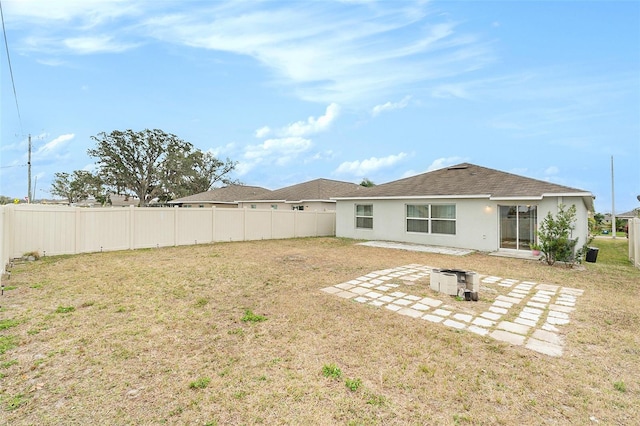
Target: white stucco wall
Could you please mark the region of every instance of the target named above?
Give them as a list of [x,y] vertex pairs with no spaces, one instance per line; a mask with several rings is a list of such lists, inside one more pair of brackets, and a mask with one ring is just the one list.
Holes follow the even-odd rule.
[[[577,225],[573,237],[579,237],[578,247],[586,242],[588,213],[581,198],[551,197],[540,200],[509,200],[469,199],[407,199],[385,200],[339,200],[336,204],[336,236],[357,239],[395,241],[431,245],[473,249],[481,251],[495,251],[499,249],[499,205],[537,205],[537,224],[541,222],[550,210],[553,216],[557,213],[559,203],[570,205],[575,203],[577,208]],[[405,217],[405,204],[426,204],[456,204],[456,235],[429,234],[406,232]],[[359,229],[355,227],[355,204],[373,204],[373,229]]]
[[336,203],[332,202],[314,201],[306,201],[297,203],[273,202],[265,201],[267,202],[257,201],[251,202],[239,202],[239,208],[251,208],[251,205],[255,205],[257,209],[271,209],[273,204],[277,205],[277,210],[292,210],[292,206],[303,205],[304,207],[304,211],[334,211]]

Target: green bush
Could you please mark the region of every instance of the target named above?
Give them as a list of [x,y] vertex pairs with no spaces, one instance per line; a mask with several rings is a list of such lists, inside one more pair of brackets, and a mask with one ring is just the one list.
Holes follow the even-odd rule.
[[576,209],[575,204],[567,209],[561,204],[555,217],[549,211],[540,224],[537,234],[539,243],[537,245],[543,254],[543,257],[547,264],[552,265],[557,261],[564,262],[569,265],[581,262],[585,247],[576,250],[578,238],[572,239],[571,232],[575,229]]

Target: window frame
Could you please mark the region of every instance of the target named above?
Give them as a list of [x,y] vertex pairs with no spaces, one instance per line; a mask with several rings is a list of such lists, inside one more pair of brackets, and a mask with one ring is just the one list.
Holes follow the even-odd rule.
[[[453,236],[457,235],[457,205],[454,203],[405,203],[404,207],[405,215],[405,232],[408,233],[425,235],[449,235]],[[434,217],[433,206],[446,206],[453,207],[453,217]],[[443,232],[434,232],[434,224],[439,224],[445,222],[453,223],[453,233]],[[409,214],[410,207],[417,207],[416,211],[419,211],[425,207],[427,208],[427,212],[426,216],[410,216]],[[427,230],[425,231],[415,230],[415,225],[411,231],[410,228],[409,223],[416,224],[420,222],[425,222]]]
[[[369,204],[354,204],[354,225],[356,229],[373,230],[373,204],[371,203]],[[358,207],[363,206],[362,214],[358,214]],[[370,212],[368,215],[365,207],[369,207]],[[363,225],[370,223],[370,226],[365,226]]]

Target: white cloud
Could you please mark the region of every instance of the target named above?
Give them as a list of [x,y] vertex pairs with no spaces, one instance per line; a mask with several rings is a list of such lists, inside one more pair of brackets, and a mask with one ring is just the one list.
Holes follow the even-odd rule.
[[135,1],[126,0],[21,0],[19,1],[10,1],[3,5],[5,16],[10,17],[12,21],[16,20],[29,22],[56,21],[67,23],[74,20],[80,22],[80,28],[85,30],[106,21],[129,15],[135,15],[140,13],[140,9]]
[[103,52],[107,52],[116,53],[125,51],[136,47],[138,45],[131,43],[116,42],[111,36],[96,36],[94,37],[85,37],[67,38],[62,42],[67,49],[77,54],[87,54]]
[[41,156],[50,155],[62,148],[66,143],[74,138],[76,134],[65,134],[61,135],[37,149],[34,153],[34,156]]
[[356,176],[367,176],[381,169],[392,166],[403,160],[407,155],[406,153],[402,152],[396,155],[390,155],[386,157],[379,158],[373,157],[361,161],[359,160],[341,163],[335,171],[334,174],[350,174]]
[[346,4],[325,2],[307,3],[304,8],[292,8],[283,3],[263,3],[247,2],[217,3],[189,14],[157,14],[143,23],[148,34],[161,40],[206,49],[225,51],[249,56],[274,72],[278,83],[292,86],[295,94],[302,99],[320,102],[350,103],[391,95],[401,88],[414,87],[420,83],[458,75],[480,68],[493,59],[486,45],[474,36],[461,34],[456,23],[451,21],[449,17],[430,14],[429,5],[420,1],[396,3],[378,3],[375,7],[357,2]]
[[383,112],[398,109],[402,109],[408,106],[411,96],[405,96],[401,101],[394,103],[390,102],[390,101],[383,104],[374,106],[372,110],[372,116],[376,116]]
[[432,96],[436,98],[440,98],[444,99],[453,98],[468,99],[472,97],[469,92],[466,84],[443,84],[435,87],[432,91]]
[[246,146],[243,157],[235,171],[241,176],[247,173],[258,165],[262,163],[279,166],[287,165],[301,154],[311,148],[312,144],[311,140],[295,136],[290,137],[265,140],[262,144]]
[[271,131],[271,130],[268,126],[264,126],[255,131],[255,137],[258,138],[263,138],[267,136]]
[[[308,136],[328,130],[339,115],[340,109],[339,105],[332,103],[327,106],[324,115],[317,117],[310,116],[305,120],[298,121],[275,130],[268,126],[263,126],[254,132],[255,138],[264,138],[270,135],[278,136],[264,140],[261,144],[246,146],[241,160],[235,171],[240,175],[244,175],[261,163],[267,163],[271,165],[282,166],[287,165],[313,146],[312,140]],[[322,157],[320,153],[304,161],[313,161]]]
[[284,136],[294,136],[301,137],[325,131],[329,128],[333,121],[338,117],[340,109],[338,105],[334,103],[330,103],[327,107],[324,115],[317,118],[310,117],[305,121],[300,121],[293,123],[282,129],[279,133]]
[[455,156],[453,157],[440,158],[433,161],[428,167],[426,171],[428,172],[440,169],[463,162],[468,161],[464,158]]
[[278,136],[286,138],[293,137],[302,137],[325,131],[329,129],[331,125],[339,115],[340,109],[339,105],[332,103],[326,107],[325,114],[317,118],[311,116],[305,121],[298,121],[275,131],[274,131],[268,126],[263,126],[255,131],[255,138],[263,138],[272,133],[276,133]]
[[557,175],[559,172],[559,168],[555,166],[551,166],[544,170],[544,174],[548,176],[553,175]]

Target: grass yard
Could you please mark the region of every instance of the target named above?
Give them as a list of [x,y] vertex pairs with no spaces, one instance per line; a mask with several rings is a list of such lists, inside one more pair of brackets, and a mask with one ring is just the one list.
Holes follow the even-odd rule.
[[[354,241],[335,238],[247,242],[53,257],[15,265],[0,302],[0,424],[142,424],[215,425],[238,424],[380,425],[469,424],[636,424],[640,416],[640,308],[640,272],[626,261],[626,239],[598,239],[592,244],[600,248],[598,260],[573,269],[477,253],[461,257],[360,246]],[[473,270],[483,274],[584,289],[569,324],[560,327],[565,343],[563,356],[552,357],[474,334],[326,294],[319,290],[375,271],[410,264]],[[424,294],[433,296],[426,281],[413,285]],[[481,287],[481,300],[491,292]]]

